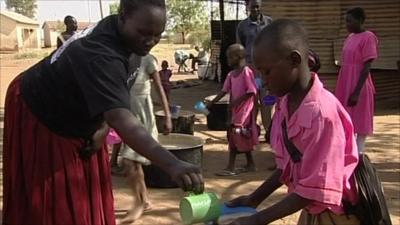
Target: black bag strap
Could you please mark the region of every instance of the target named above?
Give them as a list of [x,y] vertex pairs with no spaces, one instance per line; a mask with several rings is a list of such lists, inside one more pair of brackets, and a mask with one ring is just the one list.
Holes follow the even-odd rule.
[[282,127],[282,133],[285,145],[288,152],[290,156],[292,161],[295,163],[301,161],[302,155],[302,154],[292,142],[292,141],[289,140],[287,132],[286,120],[284,118],[283,121],[281,125]]

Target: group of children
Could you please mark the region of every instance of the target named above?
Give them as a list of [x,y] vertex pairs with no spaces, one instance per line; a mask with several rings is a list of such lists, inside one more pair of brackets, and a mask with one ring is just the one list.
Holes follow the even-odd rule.
[[[252,152],[259,142],[260,129],[257,124],[258,96],[259,89],[255,78],[261,76],[263,81],[262,85],[268,89],[269,93],[278,97],[269,135],[270,143],[276,155],[277,167],[271,176],[257,189],[251,194],[237,198],[227,203],[230,207],[245,206],[256,207],[282,185],[287,185],[289,194],[276,204],[252,216],[236,220],[231,224],[265,224],[303,209],[298,224],[310,225],[325,224],[360,224],[355,215],[345,215],[342,202],[346,201],[356,205],[357,199],[357,192],[353,178],[353,172],[358,162],[358,155],[363,151],[365,136],[372,133],[372,119],[373,111],[369,110],[373,101],[373,88],[369,72],[370,64],[377,56],[377,38],[370,32],[364,31],[362,27],[365,17],[362,9],[357,8],[347,11],[348,30],[352,33],[345,43],[338,84],[334,95],[325,89],[317,74],[320,67],[319,57],[315,52],[309,49],[307,35],[303,27],[294,21],[283,19],[275,21],[261,32],[255,41],[253,55],[254,65],[247,65],[245,48],[240,44],[232,44],[226,52],[228,63],[233,69],[227,76],[222,89],[212,101],[206,102],[208,109],[227,94],[231,97],[228,110],[230,124],[227,130],[229,159],[227,167],[215,175],[222,176],[233,176],[243,172],[256,171]],[[167,62],[162,61],[162,70],[158,72],[164,92],[169,96],[171,71]],[[248,163],[243,167],[235,168],[236,155],[244,153]],[[356,112],[367,109],[368,116],[355,116]],[[148,199],[139,195],[138,199]],[[143,110],[143,106],[135,108]],[[146,208],[142,206],[141,213]],[[361,45],[361,50],[356,49]]]
[[277,168],[269,178],[251,194],[239,197],[226,203],[232,207],[243,206],[256,207],[276,190],[284,184],[288,187],[288,195],[277,203],[251,216],[238,219],[229,224],[267,224],[302,209],[298,225],[346,224],[353,225],[360,224],[359,218],[346,211],[343,202],[348,202],[353,205],[357,204],[358,196],[353,173],[358,163],[359,154],[363,154],[366,136],[372,134],[373,124],[374,89],[370,73],[371,62],[377,58],[377,37],[372,33],[364,29],[365,14],[363,8],[353,8],[346,13],[346,25],[350,34],[344,44],[337,86],[334,94],[325,89],[317,74],[320,64],[318,55],[309,48],[307,33],[303,27],[292,20],[282,19],[275,21],[261,32],[254,43],[253,58],[254,69],[244,62],[244,47],[236,43],[227,49],[228,64],[234,68],[229,74],[220,93],[210,102],[206,102],[209,108],[226,94],[230,93],[230,125],[228,129],[229,153],[229,163],[225,170],[216,175],[236,175],[240,171],[234,167],[235,154],[245,152],[247,160],[247,168],[255,168],[251,153],[258,141],[258,130],[255,123],[256,99],[256,73],[260,73],[262,79],[270,94],[277,96],[270,134],[270,144],[275,153]]

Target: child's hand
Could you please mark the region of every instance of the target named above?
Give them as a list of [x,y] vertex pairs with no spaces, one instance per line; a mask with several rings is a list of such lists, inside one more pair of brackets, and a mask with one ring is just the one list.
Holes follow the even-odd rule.
[[167,173],[171,176],[172,180],[176,182],[184,191],[191,191],[195,193],[196,194],[202,193],[204,190],[204,183],[202,175],[200,171],[200,168],[196,166],[186,162],[179,160],[178,159],[177,163],[172,164],[166,169]]
[[257,218],[254,214],[253,216],[243,217],[240,218],[233,221],[234,222],[229,223],[229,225],[254,225],[263,224],[265,223],[260,223],[257,219]]
[[172,131],[172,122],[171,117],[165,117],[164,126],[163,134],[166,135],[170,134]]
[[244,195],[242,196],[241,196],[225,203],[228,207],[236,207],[245,206],[255,208],[257,208],[258,204],[251,198],[251,195]]

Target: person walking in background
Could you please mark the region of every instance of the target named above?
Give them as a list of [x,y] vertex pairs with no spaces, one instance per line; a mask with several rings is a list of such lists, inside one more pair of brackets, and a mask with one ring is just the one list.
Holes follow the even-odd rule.
[[162,68],[159,72],[159,74],[161,82],[163,89],[168,101],[170,101],[170,93],[172,86],[170,79],[172,76],[172,70],[169,69],[169,66],[168,61],[164,60],[163,60],[161,64],[161,68]]
[[335,93],[336,96],[346,109],[351,116],[354,127],[359,153],[363,153],[367,135],[372,135],[373,131],[374,101],[375,88],[370,73],[371,63],[378,58],[378,40],[374,33],[365,30],[364,25],[366,17],[364,10],[361,8],[354,8],[347,11],[346,16],[346,27],[350,34],[344,42],[341,59],[341,66],[338,77]]
[[174,56],[175,62],[178,66],[178,68],[177,72],[180,73],[181,71],[182,68],[184,73],[188,71],[188,66],[186,65],[186,61],[190,58],[190,54],[184,50],[177,50],[174,52]]
[[[164,92],[158,72],[157,60],[153,55],[149,54],[142,58],[136,79],[135,84],[130,91],[131,110],[133,115],[138,119],[154,140],[158,140],[158,134],[151,95],[152,80],[161,101],[165,116],[164,127],[164,135],[170,134],[172,127],[171,114],[169,108],[169,104]],[[127,145],[124,144],[122,150],[122,167],[124,170],[131,188],[133,196],[132,207],[127,213],[126,217],[121,221],[126,222],[133,222],[141,216],[145,210],[149,210],[151,206],[148,197],[147,189],[145,183],[142,165],[149,165],[150,161],[132,149]]]
[[77,20],[72,16],[69,15],[64,18],[64,22],[66,29],[66,31],[62,32],[57,38],[57,48],[58,48],[71,37],[76,33],[78,27],[77,24]]
[[[229,111],[230,119],[230,123],[227,130],[229,154],[229,161],[227,167],[223,170],[217,173],[218,176],[233,176],[243,172],[253,172],[257,170],[253,159],[252,152],[258,143],[259,129],[256,122],[255,101],[257,91],[255,83],[253,70],[246,66],[245,55],[245,48],[239,44],[232,44],[227,51],[228,65],[235,69],[228,74],[221,92],[210,102],[206,102],[207,108],[211,108],[212,105],[229,93],[230,97]],[[235,168],[236,155],[240,153],[245,153],[248,164],[241,168]]]
[[[246,62],[251,68],[253,63],[252,58],[252,54],[254,41],[263,28],[267,26],[272,22],[272,18],[264,15],[260,12],[262,4],[261,0],[248,0],[247,3],[247,9],[250,15],[246,19],[240,22],[237,28],[237,42],[241,44],[245,47],[246,51]],[[255,72],[256,78],[257,87],[259,91],[258,99],[259,105],[261,112],[261,117],[263,126],[267,135],[271,120],[271,114],[272,106],[269,106],[262,104],[262,99],[268,94],[266,89],[260,84],[260,75]]]

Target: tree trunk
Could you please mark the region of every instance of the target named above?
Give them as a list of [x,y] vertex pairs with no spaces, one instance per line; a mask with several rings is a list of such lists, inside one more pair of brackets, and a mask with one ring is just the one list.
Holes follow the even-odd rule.
[[185,44],[185,32],[181,32],[182,36],[182,43]]

